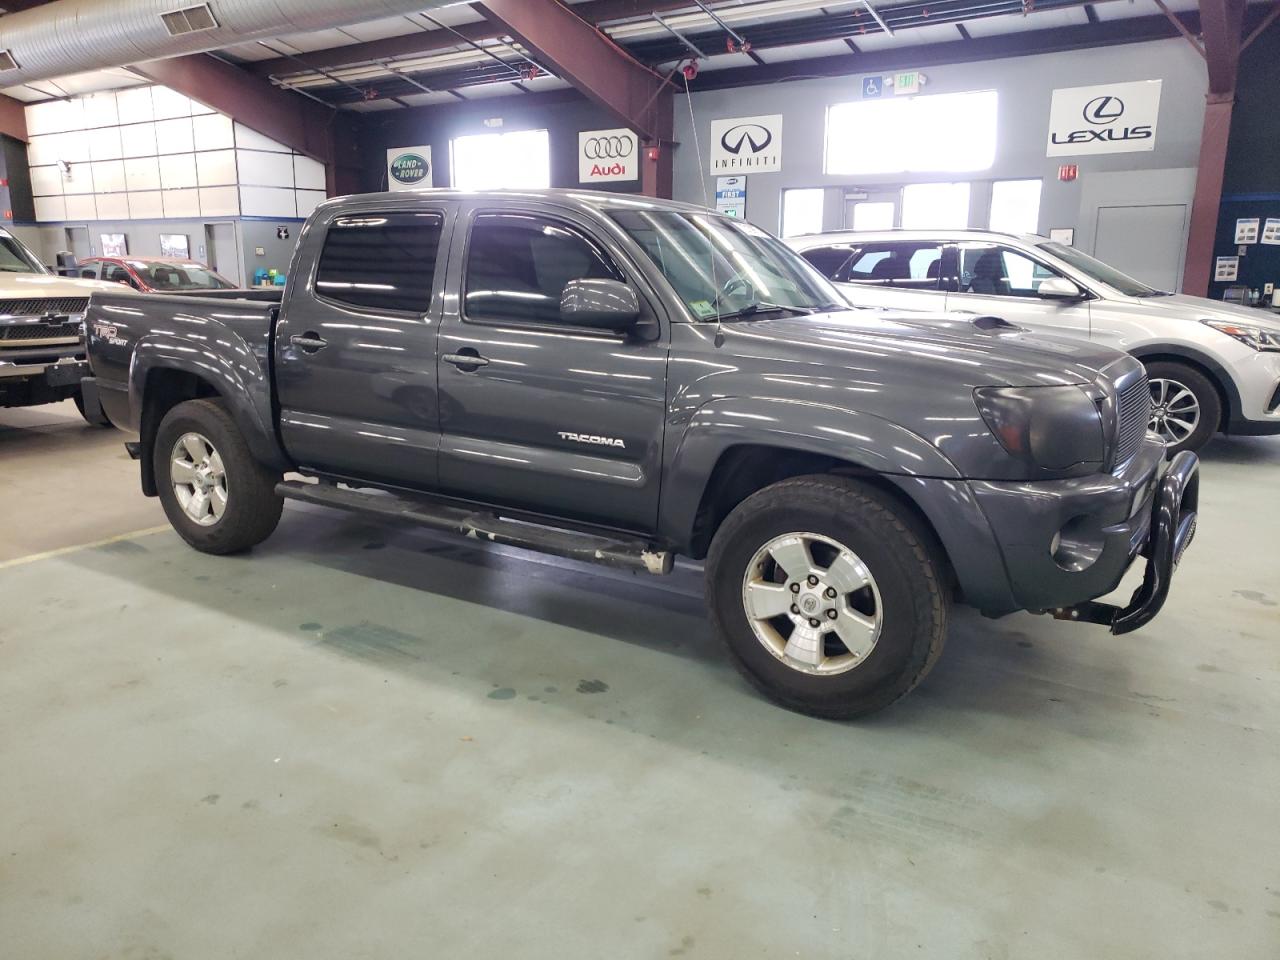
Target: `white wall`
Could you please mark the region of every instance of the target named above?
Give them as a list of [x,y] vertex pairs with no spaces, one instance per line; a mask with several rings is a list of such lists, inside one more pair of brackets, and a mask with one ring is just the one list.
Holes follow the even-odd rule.
[[305,218],[325,196],[325,166],[299,154],[164,86],[145,86],[26,106],[25,111],[30,138],[28,153],[37,222],[74,222],[219,217]]

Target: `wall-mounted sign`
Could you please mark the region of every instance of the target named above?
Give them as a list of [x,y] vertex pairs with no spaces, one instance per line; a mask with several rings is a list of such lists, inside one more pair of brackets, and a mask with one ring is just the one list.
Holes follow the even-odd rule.
[[1267,218],[1262,231],[1261,239],[1261,243],[1265,245],[1280,245],[1280,218]]
[[1214,282],[1233,282],[1238,279],[1239,257],[1217,257],[1215,263]]
[[1063,164],[1059,166],[1058,175],[1058,179],[1062,182],[1073,182],[1078,178],[1079,172],[1078,164]]
[[633,181],[639,178],[639,158],[638,137],[631,130],[624,128],[605,130],[585,131],[579,132],[579,182],[584,184],[617,181]]
[[290,237],[289,227],[282,225],[277,227],[276,235],[278,240],[288,240]]
[[1162,81],[1153,80],[1110,84],[1053,90],[1047,149],[1047,156],[1089,155],[1154,150]]
[[782,170],[782,115],[770,115],[716,120],[711,123],[710,173],[717,174],[776,172]]
[[917,71],[908,71],[895,74],[893,78],[893,95],[911,95],[918,94],[924,81],[923,76]]
[[127,255],[127,246],[126,235],[121,233],[101,234],[100,239],[103,257],[122,257]]
[[862,98],[867,99],[881,98],[885,85],[883,77],[879,76],[873,76],[862,78]]
[[1059,243],[1071,247],[1074,243],[1074,228],[1050,228],[1049,237],[1052,242]]
[[1261,224],[1260,218],[1243,218],[1236,221],[1234,241],[1237,245],[1254,244],[1258,242]]
[[722,176],[716,178],[716,208],[717,212],[736,218],[745,218],[746,195],[746,176]]
[[189,236],[182,234],[163,234],[159,235],[161,256],[186,259],[190,257],[189,248]]
[[431,146],[412,147],[392,148],[387,150],[387,182],[389,191],[396,191],[432,187]]

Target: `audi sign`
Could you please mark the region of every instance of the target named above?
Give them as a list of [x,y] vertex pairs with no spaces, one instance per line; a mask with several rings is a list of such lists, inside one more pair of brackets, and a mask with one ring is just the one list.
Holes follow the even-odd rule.
[[624,128],[606,130],[582,131],[579,135],[579,181],[585,184],[618,181],[633,181],[639,178],[639,143],[636,134]]

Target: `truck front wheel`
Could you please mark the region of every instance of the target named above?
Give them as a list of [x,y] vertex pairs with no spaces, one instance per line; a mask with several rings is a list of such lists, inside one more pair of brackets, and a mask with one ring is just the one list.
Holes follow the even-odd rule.
[[273,489],[280,478],[254,460],[235,422],[219,400],[191,400],[176,405],[163,418],[158,428],[153,454],[159,496],[168,519],[178,534],[195,549],[212,554],[227,554],[242,551],[264,541],[275,529],[282,513],[283,501]]
[[735,508],[715,534],[705,568],[713,624],[738,668],[759,690],[791,709],[828,718],[850,718],[882,709],[915,688],[935,662],[945,641],[948,603],[935,561],[900,505],[870,485],[847,478],[824,475],[788,479],[757,492]]

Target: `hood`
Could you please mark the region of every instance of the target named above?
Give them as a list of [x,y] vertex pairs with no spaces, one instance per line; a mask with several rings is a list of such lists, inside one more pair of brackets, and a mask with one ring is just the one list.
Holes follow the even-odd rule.
[[973,386],[1039,386],[1093,383],[1102,369],[1125,355],[1119,351],[1082,340],[1033,335],[1002,321],[965,314],[935,314],[850,310],[796,317],[725,322],[724,328],[752,338],[760,337],[775,354],[786,360],[817,360],[824,364],[865,368],[871,357],[883,369],[896,357],[904,363],[933,367],[934,375]]
[[88,279],[63,277],[45,274],[0,272],[0,299],[20,299],[50,297],[87,296],[96,291],[119,293],[131,289],[121,284]]
[[1181,318],[1192,321],[1211,319],[1253,325],[1280,334],[1280,318],[1264,309],[1252,308],[1210,299],[1181,294],[1173,294],[1166,296],[1133,299],[1133,302],[1147,309],[1162,310]]

